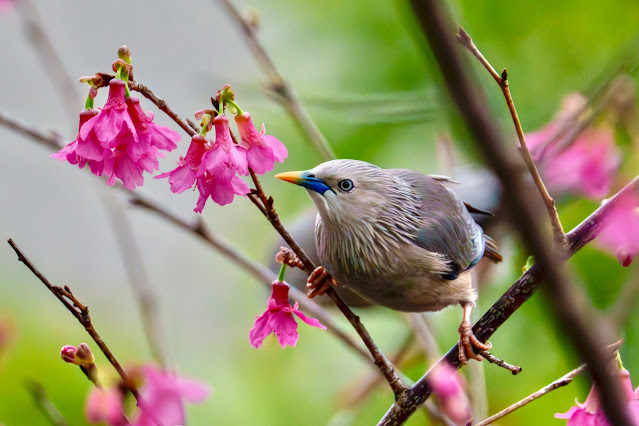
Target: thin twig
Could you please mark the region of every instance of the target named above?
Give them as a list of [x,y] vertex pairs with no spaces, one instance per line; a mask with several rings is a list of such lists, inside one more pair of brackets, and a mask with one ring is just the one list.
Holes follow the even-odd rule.
[[26,384],[27,390],[32,397],[37,407],[47,419],[52,426],[65,426],[68,424],[62,414],[48,397],[44,387],[38,382],[34,380],[29,380]]
[[127,389],[131,392],[138,401],[140,397],[139,392],[120,363],[94,327],[90,316],[88,307],[78,300],[67,286],[63,288],[58,286],[52,285],[49,280],[45,277],[21,251],[11,238],[7,242],[13,249],[21,262],[43,283],[74,316],[80,323],[97,344],[108,360],[118,373]]
[[[609,374],[609,363],[605,358],[599,336],[586,326],[582,312],[584,306],[576,306],[576,300],[559,264],[598,234],[602,223],[601,214],[608,210],[610,202],[601,207],[574,231],[577,235],[566,235],[569,243],[565,253],[558,255],[547,242],[541,229],[543,225],[526,195],[527,189],[514,155],[493,124],[481,90],[470,78],[459,54],[455,48],[452,26],[443,6],[436,0],[411,0],[411,6],[422,30],[428,39],[449,91],[486,161],[498,176],[504,189],[505,200],[509,200],[508,210],[514,227],[519,233],[525,245],[535,257],[537,264],[528,270],[473,328],[475,335],[484,342],[536,290],[543,276],[550,290],[547,295],[553,304],[556,319],[588,365],[592,376],[601,391],[603,405],[609,420],[616,424],[628,424],[624,400],[617,378]],[[426,381],[428,372],[390,408],[380,423],[386,425],[401,425],[427,398],[431,390]],[[454,347],[441,362],[450,362],[456,365],[458,348]],[[637,178],[623,190],[636,189]],[[486,321],[493,324],[489,329],[482,329]]]
[[291,87],[279,72],[256,36],[255,27],[242,16],[231,0],[221,0],[231,17],[240,28],[245,39],[258,64],[263,70],[269,80],[267,87],[272,96],[286,111],[293,120],[326,160],[334,159],[335,155],[330,145],[299,100]]
[[[380,370],[388,382],[395,395],[396,399],[408,388],[403,382],[393,366],[379,349],[357,315],[352,311],[336,292],[333,287],[328,287],[326,293],[349,321],[355,329],[361,338],[374,359],[374,363]],[[272,197],[268,197],[263,190],[258,178],[254,171],[249,168],[250,175],[255,185],[255,193],[256,197],[250,197],[251,201],[259,208],[260,204],[264,209],[260,209],[275,229],[299,258],[299,260],[303,263],[305,272],[310,275],[316,268],[316,266],[290,234],[281,221],[274,207],[274,201]]]
[[480,351],[479,354],[489,362],[497,365],[505,369],[510,371],[514,376],[522,372],[522,368],[518,366],[513,365],[495,356],[491,353],[487,351]]
[[[587,366],[585,364],[567,373],[563,376],[526,397],[501,411],[475,424],[474,426],[486,426],[539,398],[559,388],[570,384],[577,375],[587,370]],[[620,341],[606,348],[613,354],[619,349],[622,342]]]
[[536,165],[533,160],[527,145],[524,132],[516,110],[510,90],[506,69],[499,75],[489,62],[478,49],[469,35],[463,28],[459,27],[457,36],[457,40],[477,58],[481,63],[485,67],[501,89],[507,104],[520,144],[520,152],[546,207],[553,231],[556,248],[561,250],[565,246],[566,242],[565,234],[557,212],[554,199],[550,195],[545,186]]
[[619,330],[624,325],[631,314],[635,312],[637,300],[639,297],[639,274],[635,272],[623,287],[615,302],[609,311],[608,317],[611,324],[615,330]]

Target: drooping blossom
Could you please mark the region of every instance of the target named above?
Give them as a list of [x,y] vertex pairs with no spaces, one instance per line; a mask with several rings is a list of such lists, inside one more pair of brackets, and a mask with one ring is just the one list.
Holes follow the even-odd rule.
[[585,100],[580,94],[572,94],[565,98],[561,109],[557,117],[541,129],[526,134],[527,144],[545,182],[553,195],[558,196],[569,193],[582,195],[588,198],[597,200],[608,195],[615,175],[620,163],[620,153],[615,144],[614,131],[612,127],[605,123],[588,127],[579,133],[574,141],[567,141],[570,131],[564,133],[554,141],[550,141],[557,132],[566,122],[567,116],[577,109],[582,107]]
[[230,135],[228,117],[219,114],[213,121],[215,129],[215,143],[203,156],[200,166],[197,172],[197,186],[200,194],[195,211],[201,213],[208,198],[220,205],[225,205],[231,203],[235,195],[245,196],[250,190],[248,186],[237,174],[248,175],[247,152],[246,148],[234,143]]
[[134,424],[138,426],[165,426],[184,425],[186,416],[185,409],[185,403],[196,404],[202,403],[212,391],[209,386],[195,380],[182,378],[170,372],[160,370],[152,366],[146,366],[143,368],[145,379],[145,383],[141,390],[141,398],[139,402],[140,414]]
[[466,425],[471,418],[471,413],[468,399],[464,391],[464,384],[463,378],[458,371],[446,362],[435,365],[432,372],[429,376],[428,383],[439,401],[443,413],[451,419],[456,425]]
[[[576,401],[576,406],[571,407],[566,413],[556,413],[554,418],[567,419],[567,426],[611,426],[601,406],[597,388],[593,384],[585,402],[582,404]],[[627,416],[632,420],[634,425],[639,425],[639,387],[633,391],[629,372],[625,369],[619,370],[619,376],[622,388],[627,400]]]
[[261,132],[257,131],[252,122],[251,115],[247,112],[243,112],[235,116],[235,120],[241,137],[242,143],[247,149],[247,155],[248,165],[258,174],[262,174],[273,169],[275,161],[282,162],[286,159],[288,152],[283,143],[273,136],[265,134],[265,127],[263,123]]
[[100,112],[87,120],[82,119],[93,110],[81,113],[80,130],[75,141],[53,156],[83,167],[88,162],[94,175],[108,177],[107,184],[114,185],[117,178],[121,180],[125,188],[132,190],[143,184],[143,170],[151,173],[159,168],[157,158],[161,155],[160,150],[170,151],[176,148],[176,143],[180,138],[176,132],[164,126],[159,126],[152,122],[152,114],[148,115],[142,110],[137,99],[133,98],[126,99],[126,82],[114,78],[109,84],[109,95],[106,103]]
[[91,109],[85,109],[79,113],[79,123],[78,132],[75,139],[59,151],[49,156],[61,160],[65,160],[74,165],[78,164],[79,168],[84,168],[88,160],[77,154],[77,149],[80,137],[79,131],[86,122],[97,115],[98,111]]
[[196,175],[204,154],[209,147],[205,138],[200,135],[192,136],[191,142],[185,157],[180,156],[177,167],[171,171],[163,173],[154,177],[156,179],[169,177],[168,178],[172,193],[181,193],[190,188],[194,185],[196,179]]
[[618,261],[625,267],[630,265],[634,256],[639,253],[639,195],[633,191],[625,194],[619,199],[615,203],[607,213],[604,226],[596,240],[599,246],[616,254]]
[[88,395],[85,407],[85,414],[86,418],[89,423],[105,423],[110,426],[130,425],[124,413],[125,408],[123,401],[123,396],[121,390],[116,386],[111,387],[102,389],[102,388],[93,387]]
[[299,338],[297,330],[297,323],[293,315],[297,315],[301,320],[307,324],[317,328],[326,329],[317,319],[307,317],[299,310],[299,306],[297,302],[292,307],[288,301],[289,285],[279,281],[272,282],[272,293],[267,302],[267,308],[263,314],[256,317],[255,323],[249,333],[250,342],[253,347],[258,348],[262,345],[264,339],[273,332],[282,348],[286,348],[286,345],[295,346]]

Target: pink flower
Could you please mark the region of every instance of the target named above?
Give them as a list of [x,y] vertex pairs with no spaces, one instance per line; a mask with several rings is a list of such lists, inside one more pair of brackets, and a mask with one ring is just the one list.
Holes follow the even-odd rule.
[[129,423],[124,413],[123,395],[116,386],[104,389],[100,389],[96,387],[92,388],[87,399],[85,409],[85,415],[89,423],[105,423],[111,426],[129,425]]
[[[584,404],[576,402],[576,406],[571,407],[569,411],[565,413],[556,413],[554,418],[567,419],[567,426],[611,426],[600,404],[598,392],[593,383],[593,385]],[[625,368],[619,371],[621,384],[628,401],[627,409],[627,413],[630,419],[632,419],[634,424],[639,424],[639,388],[633,391],[629,373]]]
[[268,300],[266,311],[261,315],[256,317],[255,323],[249,333],[249,338],[252,346],[259,349],[264,339],[273,332],[283,349],[286,345],[295,346],[299,338],[297,330],[297,324],[292,314],[297,315],[302,321],[314,327],[326,329],[317,319],[306,317],[298,308],[298,302],[293,306],[290,305],[288,298],[289,286],[283,282],[275,281],[272,284],[272,293]]
[[465,426],[472,416],[469,406],[469,402],[464,391],[463,378],[458,371],[446,362],[435,365],[428,381],[429,384],[440,403],[442,411],[456,424]]
[[56,154],[54,158],[65,159],[72,164],[78,164],[82,168],[88,162],[93,174],[98,176],[107,175],[107,185],[114,185],[117,177],[121,180],[125,188],[132,190],[143,184],[143,170],[151,173],[159,168],[157,158],[161,156],[160,150],[169,151],[175,149],[180,138],[178,134],[164,126],[159,126],[152,122],[153,115],[142,110],[136,98],[125,99],[126,84],[123,80],[112,79],[109,84],[109,96],[103,109],[98,113],[92,110],[82,112],[80,118],[80,130],[75,140]]
[[283,162],[286,158],[288,154],[287,150],[283,143],[276,138],[270,135],[265,135],[265,128],[263,124],[260,134],[255,128],[252,122],[251,116],[248,112],[244,112],[235,116],[235,120],[242,140],[242,144],[248,149],[247,154],[248,166],[258,174],[262,174],[272,170],[274,166],[274,161]]
[[204,154],[200,167],[198,171],[198,177],[207,172],[213,175],[217,175],[229,169],[233,170],[233,173],[237,173],[241,175],[248,175],[247,150],[246,148],[234,143],[230,134],[228,117],[219,114],[213,121],[215,128],[215,143],[211,149]]
[[599,246],[616,254],[620,263],[625,267],[630,265],[634,256],[639,252],[639,195],[634,192],[630,192],[622,196],[608,212],[605,218],[605,224],[597,239]]
[[163,173],[154,177],[156,179],[168,177],[172,192],[176,193],[180,193],[192,187],[195,183],[197,171],[201,163],[203,156],[208,149],[208,145],[206,140],[203,136],[197,135],[192,137],[191,143],[185,157],[180,157],[177,168],[169,172]]
[[242,179],[238,177],[232,169],[228,169],[219,172],[214,175],[208,173],[202,176],[197,178],[197,187],[200,194],[194,212],[201,213],[209,197],[215,202],[221,206],[231,203],[235,195],[244,196],[251,191],[248,186]]
[[197,381],[182,378],[170,372],[162,371],[151,366],[145,366],[143,370],[147,380],[141,390],[141,399],[139,405],[141,413],[134,425],[141,426],[165,426],[184,425],[186,415],[184,406],[185,402],[196,404],[203,402],[210,393],[210,388],[206,385]]
[[582,104],[583,100],[580,95],[570,95],[565,100],[560,115],[540,130],[526,134],[526,140],[531,153],[551,193],[556,196],[568,193],[579,194],[591,199],[600,199],[608,194],[620,162],[620,155],[615,143],[614,132],[611,126],[603,124],[597,127],[590,126],[580,133],[573,142],[566,146],[566,137],[570,131],[566,132],[549,146],[551,139],[566,120],[565,115]]

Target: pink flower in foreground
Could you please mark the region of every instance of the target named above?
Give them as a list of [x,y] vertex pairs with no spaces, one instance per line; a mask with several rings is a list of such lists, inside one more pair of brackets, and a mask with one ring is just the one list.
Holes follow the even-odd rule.
[[286,347],[286,345],[295,346],[299,338],[297,330],[297,323],[294,318],[293,314],[297,315],[302,321],[314,327],[326,329],[317,319],[306,317],[298,308],[299,306],[297,302],[292,307],[288,300],[289,286],[283,282],[275,281],[272,284],[272,293],[268,300],[266,311],[261,315],[256,317],[255,323],[249,333],[250,344],[257,349],[261,346],[264,339],[273,332],[282,348]]
[[457,370],[447,363],[436,364],[428,381],[428,383],[439,400],[442,411],[445,414],[456,424],[461,425],[465,425],[472,418],[468,399],[464,391],[463,378]]
[[566,137],[570,131],[566,132],[551,145],[547,145],[565,121],[565,115],[570,113],[574,109],[580,107],[584,101],[580,95],[574,94],[565,98],[562,109],[556,118],[540,130],[527,133],[526,140],[532,156],[536,163],[551,193],[556,196],[568,193],[580,194],[588,198],[597,200],[608,195],[614,178],[620,163],[620,154],[615,144],[613,128],[605,124],[595,127],[588,127],[578,135],[574,141],[567,146]]
[[146,366],[143,368],[146,381],[141,391],[141,399],[138,405],[141,411],[135,425],[140,426],[165,426],[184,425],[186,416],[184,406],[185,402],[196,404],[203,402],[208,396],[211,390],[207,385],[194,380],[181,378],[170,372],[163,371],[151,366]]
[[110,426],[118,426],[130,424],[125,416],[124,411],[123,396],[118,388],[115,386],[110,388],[100,389],[96,387],[92,388],[87,399],[85,409],[85,415],[89,423],[105,423]]
[[169,172],[163,173],[154,177],[156,179],[168,177],[172,192],[176,193],[180,193],[192,187],[195,183],[197,171],[201,163],[203,156],[208,149],[208,145],[206,140],[203,136],[197,135],[192,137],[191,142],[185,157],[180,156],[177,167],[173,170]]
[[[570,408],[568,412],[555,414],[555,418],[563,419],[567,419],[567,426],[611,426],[600,404],[598,392],[594,385],[593,385],[584,404],[576,402],[577,405]],[[626,369],[619,370],[621,385],[628,401],[627,408],[627,415],[632,420],[634,425],[639,425],[639,388],[633,391],[629,373]]]
[[244,196],[251,191],[248,186],[242,179],[237,176],[233,170],[228,169],[215,175],[206,174],[197,179],[197,187],[200,194],[194,212],[201,213],[209,197],[215,202],[221,206],[231,203],[235,195]]
[[235,116],[235,120],[242,140],[242,144],[248,149],[247,154],[248,166],[258,174],[262,174],[272,170],[274,166],[274,161],[283,162],[286,158],[288,154],[287,150],[283,143],[273,136],[269,135],[265,135],[265,128],[262,124],[262,130],[258,133],[252,122],[251,116],[248,112],[244,112]]
[[598,245],[616,254],[618,261],[625,267],[630,265],[634,256],[639,253],[639,195],[634,192],[626,194],[616,201],[615,205],[610,209],[605,218],[606,222],[597,239]]
[[77,149],[80,137],[79,131],[86,122],[97,115],[98,111],[91,109],[81,111],[79,115],[79,122],[78,133],[75,140],[74,140],[59,151],[49,156],[61,160],[65,160],[74,165],[78,163],[79,168],[83,168],[86,164],[88,160],[82,157],[77,154]]

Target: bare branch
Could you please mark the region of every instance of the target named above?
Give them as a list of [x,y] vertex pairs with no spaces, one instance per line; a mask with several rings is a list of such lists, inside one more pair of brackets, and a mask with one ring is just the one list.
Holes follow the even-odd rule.
[[270,80],[267,85],[268,92],[274,100],[280,104],[320,153],[325,160],[335,159],[335,155],[330,145],[299,100],[291,87],[281,75],[256,36],[255,27],[242,16],[231,0],[221,0],[231,17],[240,28],[245,39],[258,64]]
[[527,145],[524,132],[516,110],[510,90],[506,69],[502,70],[501,77],[496,71],[475,45],[472,39],[464,29],[460,27],[457,36],[457,40],[474,55],[489,72],[500,87],[504,96],[516,130],[520,145],[520,151],[529,171],[546,207],[553,230],[554,239],[556,247],[561,250],[565,246],[566,242],[565,234],[556,209],[555,202],[548,192],[533,160]]
[[42,384],[34,380],[31,380],[27,382],[26,386],[29,393],[32,397],[37,407],[47,419],[52,426],[66,426],[68,423],[57,408],[47,396],[47,394]]
[[72,314],[80,323],[97,344],[105,356],[121,377],[122,381],[127,388],[134,396],[139,401],[140,396],[137,388],[115,356],[93,326],[88,307],[82,303],[74,296],[69,287],[65,286],[64,288],[53,285],[33,264],[21,251],[11,238],[7,242],[13,249],[21,262],[45,285]]

